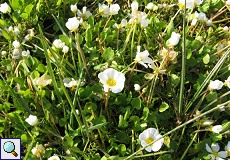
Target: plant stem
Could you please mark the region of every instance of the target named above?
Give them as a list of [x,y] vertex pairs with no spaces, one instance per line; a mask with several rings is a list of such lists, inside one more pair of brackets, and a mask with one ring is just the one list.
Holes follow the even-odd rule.
[[182,46],[182,63],[181,78],[180,88],[179,99],[179,104],[178,113],[179,117],[180,117],[182,113],[182,109],[184,97],[184,91],[185,77],[186,61],[186,41],[185,43],[186,38],[185,27],[186,13],[186,9],[185,7],[183,14],[183,31]]

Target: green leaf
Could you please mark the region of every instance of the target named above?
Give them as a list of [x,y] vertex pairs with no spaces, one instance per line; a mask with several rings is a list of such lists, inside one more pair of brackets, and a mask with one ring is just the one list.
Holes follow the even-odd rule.
[[89,28],[87,28],[86,33],[85,39],[87,43],[93,42],[92,41],[92,30]]
[[174,31],[174,24],[172,19],[171,19],[169,24],[168,27],[167,31],[167,35],[170,37],[172,32]]
[[139,98],[135,98],[131,101],[131,105],[135,108],[139,110],[140,108],[141,110],[141,99]]
[[65,118],[60,118],[59,123],[59,124],[61,127],[65,126],[67,122]]
[[211,134],[211,136],[210,136],[213,142],[218,142],[216,141],[222,140],[222,134],[214,133],[215,134]]
[[105,49],[104,53],[102,54],[102,58],[106,61],[111,60],[113,58],[114,54],[114,50],[109,47],[110,48]]
[[58,6],[60,6],[62,2],[62,0],[58,0],[56,4]]
[[22,142],[27,142],[28,139],[26,134],[22,134],[21,137]]
[[217,99],[218,95],[216,92],[210,92],[206,97],[207,102],[210,102],[216,99]]
[[159,108],[159,112],[163,112],[167,110],[169,107],[169,106],[166,102],[162,102],[161,106]]
[[8,32],[4,30],[0,31],[2,32],[3,37],[9,41],[11,40],[11,38]]
[[148,107],[144,107],[143,112],[143,117],[145,121],[148,117],[149,113],[149,108]]
[[103,122],[105,123],[101,123],[88,128],[89,130],[93,130],[98,129],[108,124],[108,122]]
[[128,126],[128,124],[124,119],[122,115],[119,116],[119,120],[118,127],[120,128],[124,128]]
[[33,4],[30,4],[26,6],[24,10],[24,12],[19,16],[21,17],[26,20],[27,20],[30,15],[31,12],[34,6]]
[[67,136],[65,136],[63,142],[64,143],[62,143],[65,148],[69,148],[72,147],[74,142],[73,141],[71,137]]
[[222,124],[223,127],[221,132],[224,133],[225,131],[229,131],[230,129],[230,122],[225,122],[227,123]]
[[24,0],[12,0],[10,1],[11,7],[12,7],[14,11],[19,10],[21,10],[24,6]]
[[126,151],[126,146],[124,144],[120,144],[118,147],[119,152],[123,157],[125,155]]
[[203,58],[203,62],[204,64],[208,64],[210,60],[210,58],[209,54],[206,54]]
[[0,19],[0,28],[5,28],[6,26],[6,22],[2,19]]
[[171,79],[172,83],[176,84],[176,85],[180,83],[180,78],[175,74],[171,74]]
[[46,65],[43,65],[42,63],[38,65],[37,70],[42,73],[43,73],[47,70],[45,66]]

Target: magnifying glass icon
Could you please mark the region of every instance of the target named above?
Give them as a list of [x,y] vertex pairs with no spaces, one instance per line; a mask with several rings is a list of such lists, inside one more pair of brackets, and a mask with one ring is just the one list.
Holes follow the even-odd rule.
[[4,143],[3,148],[5,152],[13,154],[16,158],[18,155],[15,151],[15,146],[13,142],[9,141],[8,141]]

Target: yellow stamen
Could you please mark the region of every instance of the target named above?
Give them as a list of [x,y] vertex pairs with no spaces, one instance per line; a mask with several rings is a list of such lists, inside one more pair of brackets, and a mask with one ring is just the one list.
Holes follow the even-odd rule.
[[153,138],[149,137],[144,141],[148,144],[149,144],[153,142],[155,140]]
[[215,157],[219,157],[218,152],[214,151],[212,153]]
[[116,84],[116,80],[112,79],[114,78],[109,78],[106,83],[107,83],[108,86],[115,86]]

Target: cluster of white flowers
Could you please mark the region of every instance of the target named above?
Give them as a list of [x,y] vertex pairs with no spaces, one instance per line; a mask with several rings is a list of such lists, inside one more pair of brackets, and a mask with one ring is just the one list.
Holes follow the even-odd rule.
[[210,82],[208,87],[210,88],[208,89],[215,90],[219,90],[225,85],[223,84],[227,85],[228,88],[230,88],[230,75],[227,79],[227,81],[226,79],[224,84],[222,81],[218,80],[212,81]]
[[[72,5],[70,7],[71,10],[75,15],[74,17],[68,19],[68,21],[66,23],[66,27],[72,32],[78,31],[77,30],[78,28],[81,23],[92,15],[90,12],[91,11],[87,11],[87,7],[85,5],[82,9],[82,11],[81,11],[78,9],[76,4]],[[79,17],[76,17],[76,12],[78,16]]]
[[189,19],[191,19],[191,26],[195,26],[197,23],[198,22],[204,23],[208,26],[210,26],[212,24],[212,20],[208,19],[205,13],[203,12],[199,12],[195,11],[194,13],[189,15]]
[[5,2],[6,3],[0,4],[0,12],[5,13],[3,14],[7,13],[10,13],[11,11],[11,9],[9,5]]
[[14,27],[11,26],[6,29],[9,33],[12,33],[16,36],[18,36],[20,32],[18,26],[14,26]]
[[188,9],[192,9],[196,7],[197,6],[201,5],[203,2],[203,0],[178,0],[178,5],[180,9],[184,9],[186,5],[187,10]]
[[108,3],[108,5],[104,4],[99,4],[99,15],[100,13],[102,17],[107,17],[111,15],[115,15],[118,14],[119,9],[120,11],[120,6],[117,4],[112,4],[111,5],[112,1],[107,1]]
[[129,17],[130,17],[129,23],[133,24],[134,23],[138,22],[140,23],[142,27],[147,27],[150,21],[147,17],[148,15],[144,12],[138,11],[138,9],[139,5],[137,1],[133,1],[131,5],[131,9],[132,11]]
[[52,47],[54,50],[58,49],[62,49],[63,54],[64,53],[68,53],[69,49],[69,47],[63,42],[59,39],[55,39],[53,42],[53,47]]
[[34,34],[34,29],[29,29],[27,30],[27,34],[24,38],[24,41],[28,41],[32,39],[34,37],[35,33]]
[[230,148],[230,140],[227,145],[226,147],[225,145],[225,151],[219,151],[220,149],[220,147],[218,143],[213,143],[212,142],[211,147],[207,144],[206,143],[206,148],[207,152],[211,153],[207,155],[213,160],[223,160],[229,156]]

